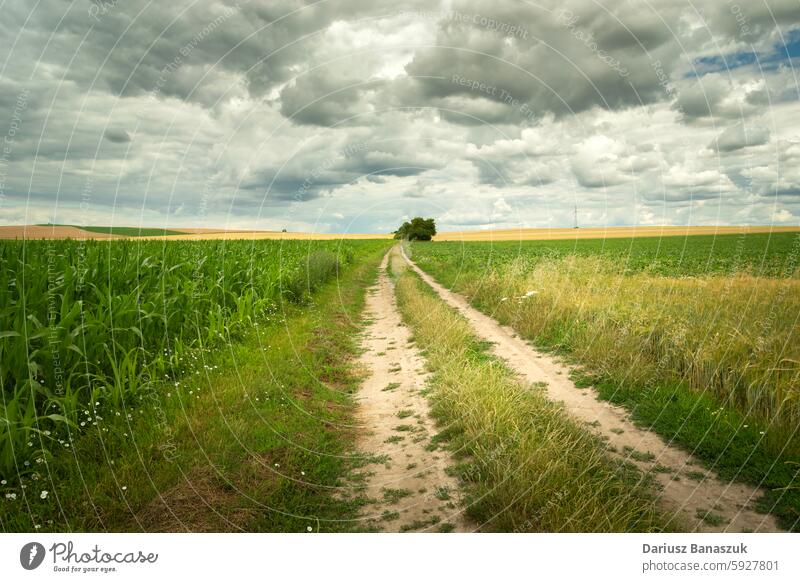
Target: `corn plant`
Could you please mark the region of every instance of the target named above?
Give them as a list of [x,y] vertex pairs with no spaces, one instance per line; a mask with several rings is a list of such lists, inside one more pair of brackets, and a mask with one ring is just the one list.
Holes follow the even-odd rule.
[[175,380],[184,372],[190,351],[236,340],[254,324],[277,318],[285,302],[303,303],[325,281],[335,276],[339,268],[386,243],[379,241],[66,241],[0,242],[0,473],[7,481],[25,474],[60,447],[64,448],[85,429],[85,416],[101,407],[106,415],[142,402],[142,392],[157,381]]

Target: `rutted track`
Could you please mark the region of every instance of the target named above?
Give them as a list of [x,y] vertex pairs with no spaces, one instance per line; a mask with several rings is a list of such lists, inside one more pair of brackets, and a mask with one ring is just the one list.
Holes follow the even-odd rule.
[[[755,512],[752,504],[763,493],[760,489],[740,483],[724,483],[713,472],[703,468],[700,462],[684,451],[667,443],[658,434],[635,426],[624,409],[597,399],[590,389],[579,389],[569,378],[570,369],[548,355],[537,351],[516,335],[514,331],[470,306],[465,298],[444,288],[418,267],[403,253],[404,258],[425,283],[435,290],[444,301],[459,312],[469,321],[478,337],[493,344],[492,352],[508,363],[509,367],[530,383],[543,382],[547,384],[547,396],[554,401],[561,401],[572,416],[585,423],[607,441],[613,453],[636,465],[643,471],[650,471],[657,466],[664,472],[652,472],[659,487],[658,494],[667,512],[672,512],[680,524],[688,525],[695,531],[780,531],[773,516]],[[713,525],[700,518],[710,511],[723,518],[723,524]]]
[[370,321],[365,331],[362,346],[364,350],[360,362],[370,374],[358,391],[359,404],[357,418],[362,429],[359,445],[360,454],[371,456],[377,461],[362,468],[366,496],[375,502],[366,505],[362,513],[366,528],[386,531],[470,531],[458,498],[458,481],[444,472],[450,461],[448,453],[427,448],[434,433],[427,400],[420,392],[424,388],[427,377],[424,359],[411,341],[411,332],[402,320],[396,304],[393,284],[386,272],[388,253],[382,263],[378,284],[367,291],[366,314]]

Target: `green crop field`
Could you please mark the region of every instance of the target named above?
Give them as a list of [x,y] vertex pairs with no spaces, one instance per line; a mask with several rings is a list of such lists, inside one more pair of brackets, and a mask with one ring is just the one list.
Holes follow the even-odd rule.
[[794,233],[758,234],[676,237],[650,237],[510,242],[441,242],[431,246],[417,245],[419,261],[432,261],[433,253],[425,252],[435,249],[436,260],[467,271],[495,268],[516,260],[522,268],[532,267],[539,260],[568,256],[587,257],[604,257],[615,262],[627,274],[642,272],[676,277],[700,275],[746,273],[768,277],[783,277],[792,275],[797,268],[798,236],[795,232]]
[[107,423],[133,409],[149,414],[150,401],[163,399],[169,387],[176,392],[183,377],[201,372],[199,354],[236,340],[244,330],[281,318],[284,302],[302,304],[326,281],[337,276],[338,271],[384,245],[379,241],[352,242],[246,241],[161,242],[29,241],[25,243],[7,242],[0,244],[0,384],[3,393],[0,411],[0,470],[5,482],[22,480],[38,471],[40,465],[60,450],[68,449],[82,433]]
[[760,502],[761,507],[778,514],[786,528],[800,524],[800,433],[800,283],[799,272],[800,235],[788,233],[773,235],[747,235],[506,243],[415,243],[412,248],[414,261],[444,284],[467,296],[475,307],[505,323],[542,348],[554,350],[582,366],[578,384],[595,386],[601,397],[627,407],[635,419],[702,458],[722,476],[765,487],[769,493]]

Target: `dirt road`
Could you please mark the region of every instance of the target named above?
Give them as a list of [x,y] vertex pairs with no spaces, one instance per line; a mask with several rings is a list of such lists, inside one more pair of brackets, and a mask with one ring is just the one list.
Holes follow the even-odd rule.
[[563,402],[566,410],[575,418],[586,423],[587,429],[596,431],[609,445],[609,450],[654,476],[665,511],[674,514],[678,523],[690,526],[692,530],[709,532],[780,531],[773,516],[756,513],[752,508],[754,502],[763,492],[745,484],[723,482],[688,453],[666,442],[655,433],[635,426],[624,409],[599,400],[592,389],[580,389],[569,379],[570,369],[551,356],[535,350],[509,328],[471,307],[465,298],[444,288],[418,267],[403,253],[405,259],[427,284],[433,288],[446,303],[457,310],[469,321],[478,337],[493,344],[493,353],[507,362],[509,367],[530,383],[543,382],[547,384],[547,393],[550,400]]
[[364,529],[392,532],[409,531],[472,531],[463,516],[457,481],[444,471],[451,462],[448,452],[427,450],[431,438],[435,433],[426,398],[422,393],[426,382],[425,361],[411,341],[411,332],[402,320],[396,304],[393,284],[386,272],[388,256],[383,259],[378,284],[367,291],[366,314],[370,322],[365,331],[362,345],[364,352],[359,361],[370,373],[357,395],[359,402],[357,419],[362,429],[358,452],[377,461],[366,465],[352,480],[364,486],[363,494],[375,502],[366,505],[362,513]]

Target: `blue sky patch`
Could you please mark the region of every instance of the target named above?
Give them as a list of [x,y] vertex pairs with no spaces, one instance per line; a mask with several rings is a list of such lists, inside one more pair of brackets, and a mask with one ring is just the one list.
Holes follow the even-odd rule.
[[765,70],[774,70],[784,63],[790,62],[794,58],[800,57],[800,29],[792,29],[785,34],[782,42],[775,43],[769,52],[759,53],[752,51],[744,51],[722,55],[713,55],[696,58],[693,63],[695,69],[688,73],[685,77],[701,77],[707,74],[740,68],[758,63]]

